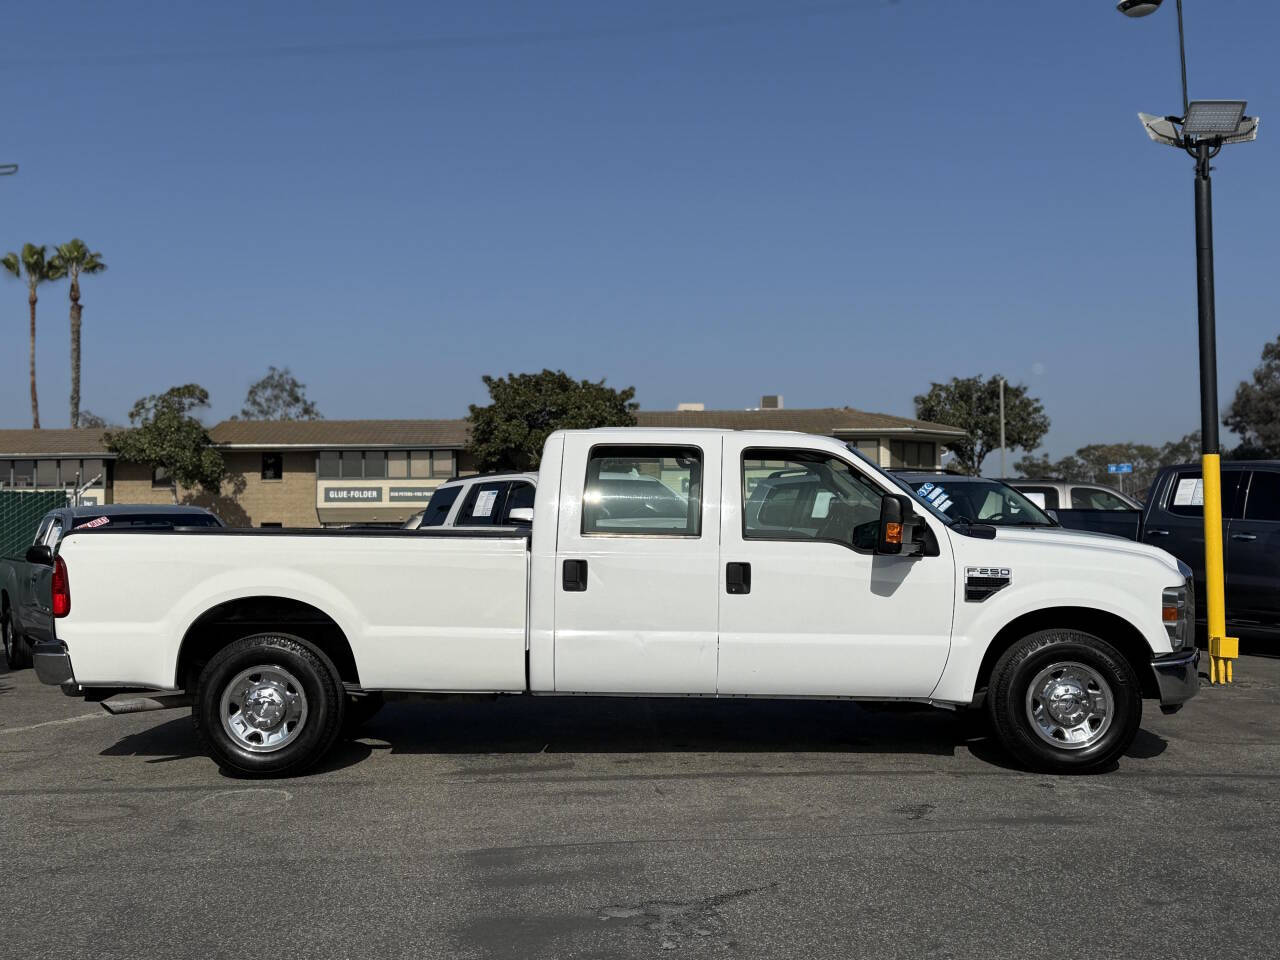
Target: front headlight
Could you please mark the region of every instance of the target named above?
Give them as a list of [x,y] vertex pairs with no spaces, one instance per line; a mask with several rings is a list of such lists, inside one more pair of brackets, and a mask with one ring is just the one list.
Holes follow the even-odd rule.
[[1189,578],[1182,586],[1164,589],[1162,597],[1162,620],[1167,631],[1172,649],[1177,650],[1192,643],[1194,624],[1194,594],[1192,582]]

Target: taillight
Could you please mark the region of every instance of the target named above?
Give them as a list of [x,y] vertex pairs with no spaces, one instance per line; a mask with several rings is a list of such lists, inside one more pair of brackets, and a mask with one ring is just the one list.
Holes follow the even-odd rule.
[[55,559],[51,583],[52,605],[52,611],[55,618],[65,617],[69,614],[71,606],[71,599],[67,567],[62,557],[58,555]]

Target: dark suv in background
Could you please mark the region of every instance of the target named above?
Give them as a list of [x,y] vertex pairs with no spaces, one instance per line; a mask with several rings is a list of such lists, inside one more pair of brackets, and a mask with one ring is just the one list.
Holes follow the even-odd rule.
[[[1240,635],[1280,633],[1280,461],[1228,461],[1222,464],[1223,543],[1228,634]],[[1140,540],[1166,550],[1193,568],[1196,582],[1198,616],[1204,616],[1204,550],[1202,473],[1198,463],[1162,468],[1151,486],[1142,520]]]

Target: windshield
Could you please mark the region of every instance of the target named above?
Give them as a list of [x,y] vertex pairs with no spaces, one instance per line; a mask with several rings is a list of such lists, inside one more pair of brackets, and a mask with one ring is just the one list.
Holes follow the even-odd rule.
[[993,480],[941,476],[935,479],[917,480],[908,485],[917,498],[955,520],[966,519],[972,522],[1002,526],[1055,526],[1054,522],[1038,507],[1015,489]]
[[[874,462],[853,444],[848,444],[847,448],[854,456],[867,465],[878,475],[887,479],[906,493],[914,497],[916,496],[915,488],[909,485],[896,475],[884,471]],[[919,501],[932,516],[949,526],[953,524],[955,518],[937,509],[927,499]]]

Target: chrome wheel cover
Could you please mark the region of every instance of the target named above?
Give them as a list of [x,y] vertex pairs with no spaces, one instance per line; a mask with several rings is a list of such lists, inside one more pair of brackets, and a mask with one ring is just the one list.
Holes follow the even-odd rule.
[[277,665],[260,665],[241,671],[225,687],[220,702],[220,716],[223,729],[237,746],[254,753],[268,753],[278,751],[294,741],[304,728],[308,713],[307,699],[301,682],[289,671]]
[[1032,729],[1045,742],[1059,749],[1080,750],[1096,744],[1107,732],[1112,722],[1114,700],[1110,686],[1096,669],[1076,661],[1056,662],[1040,671],[1028,687],[1026,697],[1026,711]]

